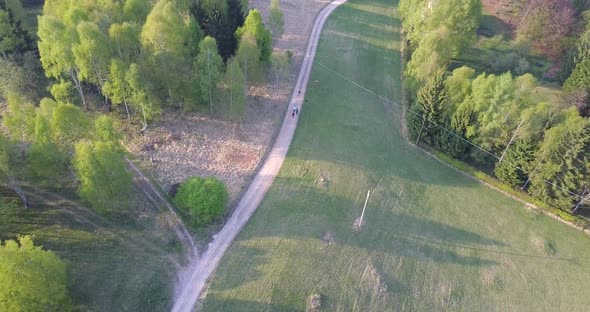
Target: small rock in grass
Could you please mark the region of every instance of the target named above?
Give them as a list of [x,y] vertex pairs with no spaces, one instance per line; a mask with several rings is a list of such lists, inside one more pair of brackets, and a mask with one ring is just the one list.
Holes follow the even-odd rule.
[[309,296],[306,312],[317,312],[321,311],[321,304],[322,298],[320,294],[318,294],[316,293]]
[[329,179],[323,174],[319,174],[321,175],[316,179],[316,184],[317,184],[325,188],[327,188],[329,183]]
[[329,245],[330,245],[335,242],[335,240],[331,232],[326,232],[322,239],[323,242]]

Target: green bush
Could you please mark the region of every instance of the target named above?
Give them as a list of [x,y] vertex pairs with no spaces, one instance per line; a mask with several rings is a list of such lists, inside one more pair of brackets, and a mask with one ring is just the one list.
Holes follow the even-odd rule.
[[175,204],[189,216],[191,223],[198,226],[206,225],[223,214],[228,198],[228,193],[224,183],[215,178],[205,178],[193,177],[181,184],[174,198]]

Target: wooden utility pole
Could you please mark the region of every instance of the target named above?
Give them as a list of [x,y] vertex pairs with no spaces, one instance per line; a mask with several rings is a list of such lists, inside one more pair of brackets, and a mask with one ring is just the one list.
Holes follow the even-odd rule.
[[423,118],[423,124],[422,122],[421,128],[416,141],[415,145],[418,145],[419,141],[421,137],[422,132],[426,121],[426,117],[424,115]]
[[501,163],[507,152],[507,151],[512,143],[521,126],[523,122],[523,120],[522,119],[517,128],[513,134],[507,146],[501,156],[499,163]]
[[581,206],[584,202],[590,199],[590,191],[586,196],[581,199],[580,201],[571,212],[574,215]]

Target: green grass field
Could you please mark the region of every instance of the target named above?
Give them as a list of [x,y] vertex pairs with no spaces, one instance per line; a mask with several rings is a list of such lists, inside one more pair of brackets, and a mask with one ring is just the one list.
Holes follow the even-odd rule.
[[[508,198],[441,164],[407,143],[400,131],[400,108],[386,104],[316,64],[298,129],[285,164],[262,204],[222,261],[214,276],[205,301],[199,309],[206,311],[304,311],[311,294],[320,294],[322,311],[583,311],[588,309],[590,297],[585,286],[590,278],[590,238],[580,232],[534,211],[525,210],[522,204]],[[351,0],[346,5],[336,10],[326,23],[316,59],[341,74],[397,102],[400,96],[399,20],[392,2],[379,0]],[[360,215],[367,189],[372,189],[363,230],[353,231],[353,222]]]
[[43,189],[29,186],[25,188],[36,195],[29,196],[32,207],[28,209],[22,208],[19,201],[12,200],[4,194],[0,206],[0,240],[12,239],[19,235],[32,235],[36,244],[42,245],[46,249],[54,251],[66,262],[69,282],[68,287],[72,298],[75,311],[164,311],[168,309],[172,296],[174,280],[176,276],[176,263],[180,261],[179,246],[173,231],[167,226],[162,215],[158,213],[152,205],[144,200],[139,192],[133,192],[132,208],[126,212],[102,216],[81,204],[74,190],[69,188]]

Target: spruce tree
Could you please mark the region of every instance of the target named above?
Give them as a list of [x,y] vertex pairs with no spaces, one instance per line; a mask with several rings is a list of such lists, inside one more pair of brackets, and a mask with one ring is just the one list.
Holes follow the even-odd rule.
[[523,140],[519,140],[512,145],[508,150],[502,162],[498,163],[495,168],[494,173],[498,179],[513,187],[522,186],[528,178],[527,171],[531,169],[531,164],[534,158],[534,149],[532,144]]
[[417,103],[420,107],[426,121],[422,134],[425,141],[430,144],[434,143],[434,138],[437,132],[442,130],[435,126],[444,124],[443,115],[444,104],[446,100],[447,94],[445,75],[444,69],[440,69],[435,72],[433,76],[428,79],[426,83],[418,92]]

